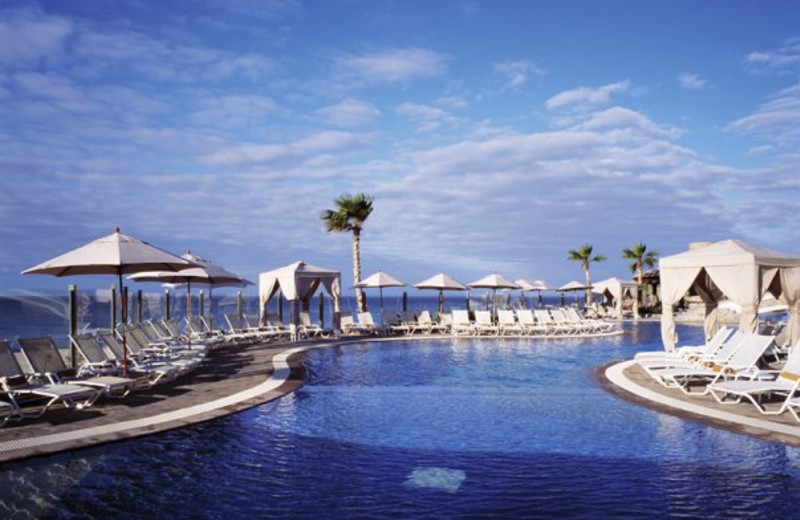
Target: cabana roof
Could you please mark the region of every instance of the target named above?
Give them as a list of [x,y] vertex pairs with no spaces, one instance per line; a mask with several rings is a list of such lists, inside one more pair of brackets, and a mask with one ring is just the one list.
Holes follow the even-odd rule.
[[659,262],[660,269],[687,267],[703,267],[749,265],[757,265],[765,267],[800,267],[800,258],[795,256],[751,245],[735,239],[722,241],[675,255],[661,258]]

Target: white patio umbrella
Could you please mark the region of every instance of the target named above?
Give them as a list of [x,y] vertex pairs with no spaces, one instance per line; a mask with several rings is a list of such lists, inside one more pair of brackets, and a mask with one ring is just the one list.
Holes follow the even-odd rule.
[[562,293],[562,307],[564,304],[564,292],[571,292],[588,289],[592,289],[592,286],[587,286],[577,281],[571,281],[556,289]]
[[497,312],[494,308],[496,289],[520,289],[515,283],[505,279],[501,274],[494,273],[472,282],[466,285],[470,288],[483,288],[492,290],[493,312]]
[[535,291],[536,289],[531,283],[521,278],[514,281],[515,284],[519,287],[524,305],[527,305],[524,294],[526,292]]
[[550,291],[556,289],[552,285],[542,280],[534,280],[531,284],[537,292],[538,300],[538,304],[541,309],[542,305],[542,301],[541,292],[544,291]]
[[420,282],[413,286],[419,289],[439,290],[439,313],[441,314],[444,310],[444,302],[443,291],[448,290],[455,290],[462,291],[467,290],[467,287],[444,273],[439,273]]
[[191,302],[191,283],[209,285],[209,302],[212,303],[210,290],[214,286],[240,286],[253,285],[253,283],[234,273],[210,261],[187,252],[182,257],[196,266],[178,271],[151,271],[139,272],[128,277],[135,282],[157,282],[175,284],[187,284],[187,317],[192,317]]
[[378,288],[380,292],[380,306],[382,310],[383,308],[382,287],[402,287],[407,285],[405,283],[379,270],[379,271],[353,285],[357,288]]
[[[121,315],[124,322],[127,318],[127,303],[125,298],[122,275],[150,270],[176,271],[195,265],[191,261],[181,258],[138,239],[122,234],[117,226],[113,234],[95,240],[81,247],[25,270],[21,274],[47,274],[59,277],[77,275],[109,274],[118,276]],[[123,370],[127,370],[127,345],[124,328],[123,331]]]

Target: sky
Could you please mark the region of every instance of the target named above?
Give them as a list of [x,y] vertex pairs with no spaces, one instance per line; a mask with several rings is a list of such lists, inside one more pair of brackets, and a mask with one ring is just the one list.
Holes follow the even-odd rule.
[[543,279],[557,286],[583,276],[580,266],[567,260],[567,251],[588,242],[608,260],[592,265],[592,279],[631,276],[620,251],[641,241],[664,256],[685,251],[690,242],[735,238],[800,256],[800,3],[793,1],[628,1],[324,0],[96,0],[4,1],[0,12],[0,290],[110,286],[109,277],[21,276],[20,271],[121,228],[123,232],[178,254],[190,250],[248,278],[298,260],[343,271],[342,286],[352,285],[351,237],[326,233],[319,217],[343,193],[374,195],[376,208],[365,224],[361,245],[364,276],[380,269],[411,284],[443,271],[466,283],[496,271],[508,278]]

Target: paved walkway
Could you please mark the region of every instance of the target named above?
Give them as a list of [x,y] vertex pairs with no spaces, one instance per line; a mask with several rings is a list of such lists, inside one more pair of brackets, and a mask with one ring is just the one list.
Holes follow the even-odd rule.
[[291,392],[302,384],[304,377],[303,369],[291,358],[309,345],[284,343],[262,345],[225,347],[212,352],[206,361],[192,373],[173,382],[134,393],[123,399],[101,399],[93,407],[83,410],[68,410],[56,405],[38,420],[11,421],[0,429],[0,462],[47,454],[145,435],[215,418],[267,402]]
[[606,389],[631,402],[662,412],[737,432],[800,447],[800,424],[788,412],[777,416],[764,416],[749,402],[726,404],[720,404],[710,395],[686,395],[681,390],[660,385],[632,360],[611,363],[598,369],[598,376]]

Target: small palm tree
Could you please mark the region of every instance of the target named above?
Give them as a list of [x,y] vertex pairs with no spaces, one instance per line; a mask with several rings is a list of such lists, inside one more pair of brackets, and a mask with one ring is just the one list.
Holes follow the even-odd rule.
[[[363,193],[353,195],[349,194],[342,195],[335,200],[335,209],[324,210],[320,216],[328,232],[352,232],[352,241],[353,271],[354,283],[359,283],[361,276],[360,245],[360,236],[364,223],[373,210],[373,197]],[[366,310],[364,295],[360,288],[356,288],[357,309],[362,312]]]
[[591,283],[590,274],[590,264],[593,262],[598,262],[605,261],[606,257],[603,255],[596,255],[592,256],[593,246],[587,243],[576,249],[568,250],[568,260],[579,262],[584,272],[586,289],[586,303],[588,306],[591,302],[591,291],[590,287]]
[[637,282],[637,293],[634,304],[634,315],[637,319],[639,315],[640,298],[643,287],[643,270],[645,266],[650,267],[654,267],[658,260],[659,253],[655,250],[647,251],[646,245],[642,243],[637,243],[631,248],[623,248],[622,253],[622,258],[633,261],[630,265],[631,272],[636,274]]

